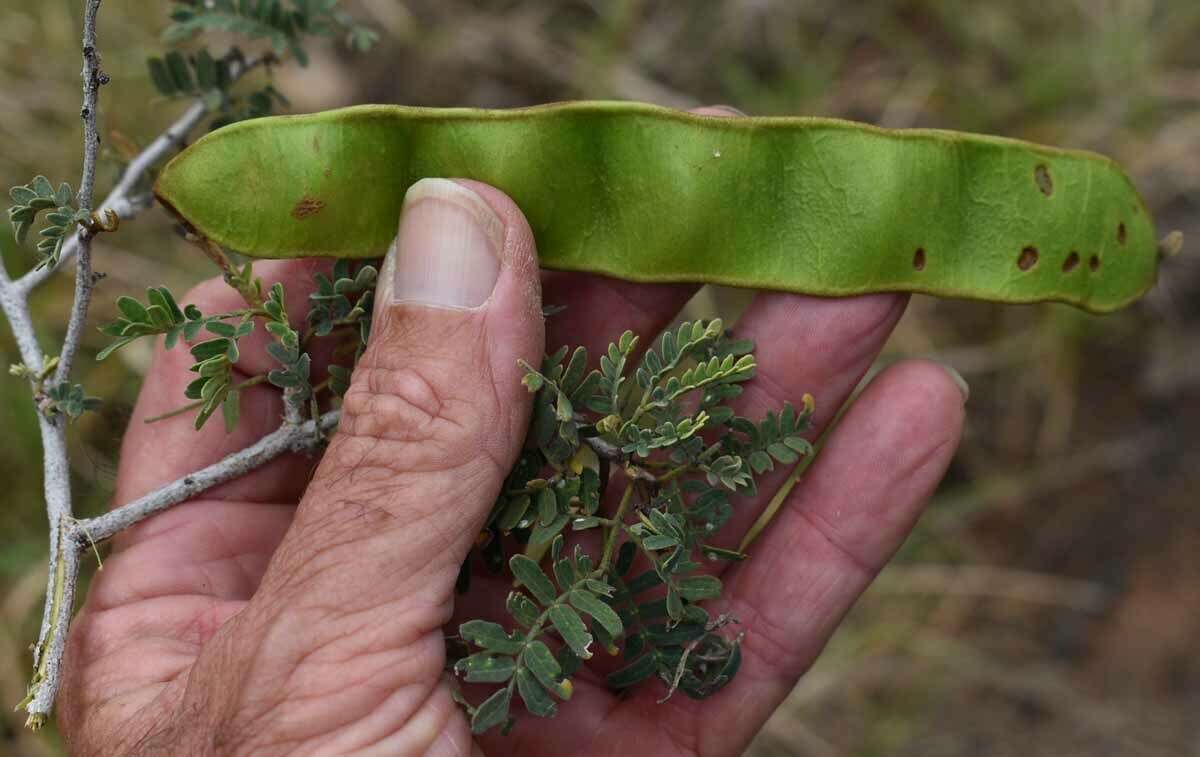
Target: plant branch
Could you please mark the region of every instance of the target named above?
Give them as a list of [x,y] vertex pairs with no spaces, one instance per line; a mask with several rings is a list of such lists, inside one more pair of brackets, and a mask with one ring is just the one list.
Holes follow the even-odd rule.
[[300,389],[297,387],[289,387],[283,391],[284,413],[285,423],[292,426],[300,424],[303,419],[303,409],[304,405],[303,401],[298,399]]
[[616,461],[623,462],[625,458],[620,447],[607,441],[602,437],[598,436],[584,437],[583,442],[589,446],[600,457],[612,461]]
[[[211,111],[202,99],[198,99],[185,110],[183,114],[136,156],[125,168],[119,180],[95,211],[102,217],[108,209],[122,219],[132,218],[152,205],[147,194],[138,190],[141,180],[151,168],[170,153],[184,145],[188,135]],[[64,243],[58,266],[52,268],[48,266],[30,271],[14,283],[19,292],[27,292],[43,283],[79,251],[79,236],[74,235]],[[268,55],[242,63],[237,58],[231,60],[229,69],[231,85],[250,71],[272,60]]]
[[[34,652],[34,673],[24,702],[31,729],[45,724],[57,693],[83,546],[110,537],[117,530],[194,495],[200,491],[259,466],[290,449],[311,449],[322,437],[318,430],[336,425],[337,414],[266,437],[257,444],[205,470],[101,518],[77,522],[72,513],[71,485],[66,438],[66,420],[39,407],[38,418],[43,450],[45,504],[48,517],[50,546],[49,571],[42,626]],[[102,0],[86,0],[82,42],[84,160],[77,199],[80,209],[91,212],[100,141],[97,124],[98,90],[108,79],[101,69],[96,34],[96,20]],[[36,396],[46,381],[49,364],[37,340],[28,303],[28,293],[54,273],[49,266],[37,269],[14,281],[0,261],[0,306],[8,319]],[[73,255],[77,257],[75,295],[67,330],[51,383],[66,382],[80,345],[95,282],[91,264],[91,240],[98,229],[83,224],[67,242],[58,263]],[[133,161],[94,217],[105,217],[104,209],[126,218],[149,205],[132,196],[139,181],[150,167],[181,142],[208,110],[199,101]],[[252,66],[247,65],[232,73],[236,77]]]
[[221,271],[225,282],[239,293],[250,308],[255,311],[261,311],[264,303],[261,295],[250,276],[243,277],[221,246],[204,236],[189,231],[185,239],[201,249],[205,254]]
[[[96,47],[96,18],[102,0],[88,0],[85,9],[83,31],[83,67],[81,73],[83,81],[83,102],[81,110],[84,136],[84,153],[82,173],[76,198],[80,209],[90,214],[100,142],[97,125],[98,93],[107,76],[101,70],[100,55]],[[66,334],[63,341],[59,364],[52,383],[59,384],[68,379],[82,336],[95,282],[91,262],[91,244],[95,233],[86,226],[80,226],[75,233],[77,256],[74,299]]]
[[324,414],[316,421],[310,421],[294,426],[286,423],[254,444],[228,456],[216,463],[166,485],[155,491],[105,514],[76,522],[74,529],[83,540],[75,547],[85,547],[89,541],[100,542],[154,514],[192,498],[206,490],[255,470],[285,453],[312,451],[324,441],[325,435],[336,427],[340,419],[340,411],[336,410]]
[[[284,424],[246,449],[98,517],[78,521],[73,514],[66,417],[54,404],[51,389],[66,384],[81,346],[94,286],[99,277],[93,274],[91,252],[93,237],[103,231],[115,231],[118,220],[131,218],[153,205],[145,180],[157,164],[185,145],[189,135],[217,107],[210,98],[200,97],[191,102],[181,115],[126,165],[117,183],[96,208],[94,195],[100,144],[98,121],[99,89],[110,80],[102,69],[97,37],[97,20],[102,0],[84,0],[82,43],[82,110],[84,152],[76,201],[80,212],[77,228],[63,239],[54,261],[13,278],[0,259],[0,307],[10,324],[24,367],[13,372],[28,377],[37,412],[43,450],[45,508],[48,516],[50,549],[46,595],[41,629],[33,653],[34,672],[25,699],[17,706],[28,711],[28,726],[36,729],[47,722],[58,691],[83,551],[151,516],[222,483],[248,473],[289,452],[311,452],[321,447],[340,420],[340,410],[319,415],[314,402],[311,421],[303,422],[294,409]],[[57,356],[47,355],[39,343],[28,301],[30,292],[47,281],[72,257],[76,260],[74,297],[64,339]],[[227,78],[223,87],[232,85],[253,69],[279,60],[270,52],[247,61],[236,49],[222,60]],[[231,276],[232,266],[223,259],[225,274],[255,309],[262,306],[261,295],[247,265],[244,276]],[[244,386],[264,380],[252,377]]]
[[[66,421],[61,415],[51,415],[39,409],[38,419],[43,449],[44,495],[49,524],[51,552],[42,626],[34,652],[34,673],[25,702],[29,727],[37,728],[44,724],[56,691],[67,626],[73,607],[74,589],[78,573],[78,553],[64,545],[64,529],[72,520],[71,484],[66,443]],[[90,209],[98,145],[96,126],[96,103],[101,74],[96,46],[96,18],[101,0],[88,0],[85,8],[83,34],[83,77],[84,167],[78,196],[81,209]],[[80,338],[93,284],[90,263],[90,232],[83,228],[76,235],[79,259],[77,271],[75,301],[59,364],[54,381],[67,376]],[[23,326],[28,326],[27,337],[36,343],[22,291],[20,297],[24,319],[11,321],[15,333]],[[16,295],[5,275],[6,302]],[[36,366],[27,366],[40,373],[42,362],[39,358]]]
[[[29,712],[28,725],[34,729],[44,725],[52,709],[61,678],[61,668],[77,585],[81,556],[87,548],[153,515],[193,498],[211,488],[257,469],[288,452],[311,452],[323,443],[326,434],[334,429],[340,419],[340,411],[330,411],[317,420],[295,426],[286,424],[252,445],[209,466],[166,485],[151,493],[99,516],[81,520],[66,516],[51,524],[51,555],[47,599],[42,628],[35,654],[35,671],[26,699],[20,704]],[[47,450],[47,460],[65,461],[65,439],[60,432],[54,438],[64,441],[62,449]],[[43,425],[52,421],[43,417]]]
[[0,260],[0,306],[8,320],[24,365],[29,369],[31,382],[36,382],[36,377],[41,373],[44,360],[44,355],[36,337],[28,304],[26,294],[15,285]]

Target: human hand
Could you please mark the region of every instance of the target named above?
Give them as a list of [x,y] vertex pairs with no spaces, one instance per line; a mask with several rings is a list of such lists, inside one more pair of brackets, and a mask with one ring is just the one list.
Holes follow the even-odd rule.
[[[462,618],[500,615],[508,581],[479,574],[467,595],[455,599],[455,578],[523,441],[530,401],[517,366],[567,342],[598,350],[627,328],[648,336],[667,326],[695,289],[688,285],[636,285],[587,275],[537,272],[531,232],[515,205],[494,188],[436,180],[419,183],[406,201],[395,258],[381,274],[371,343],[356,369],[339,430],[309,481],[310,460],[283,458],[120,534],[72,629],[60,709],[63,733],[78,754],[472,754],[589,754],[739,754],[818,653],[849,607],[906,536],[948,464],[961,433],[964,394],[949,373],[931,363],[910,360],[879,374],[845,416],[746,562],[723,568],[724,597],[716,612],[729,612],[744,622],[743,666],[731,686],[703,702],[676,696],[659,706],[652,685],[620,698],[581,672],[573,699],[552,722],[523,716],[509,736],[487,736],[477,746],[444,678],[444,635]],[[755,417],[811,391],[817,398],[816,430],[827,424],[873,360],[904,308],[902,295],[833,300],[760,293],[740,321],[738,334],[755,340],[758,374],[735,403],[740,414]],[[186,353],[158,352],[123,445],[115,502],[125,502],[242,448],[276,427],[283,412],[278,392],[262,385],[245,390],[242,423],[228,436],[214,423],[195,433],[187,417],[146,425],[140,421],[173,408],[191,377]],[[258,263],[258,275],[285,283],[298,320],[317,262]],[[758,501],[743,502],[722,535],[734,546],[787,475],[781,472],[760,479]],[[213,280],[187,298],[209,312],[237,307],[237,293]],[[247,340],[239,368],[251,375],[270,369],[267,355]],[[569,308],[544,324],[539,311],[544,300]]]

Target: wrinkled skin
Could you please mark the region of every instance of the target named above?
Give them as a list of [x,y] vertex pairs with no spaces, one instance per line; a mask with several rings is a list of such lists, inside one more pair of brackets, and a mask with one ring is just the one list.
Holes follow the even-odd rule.
[[[455,577],[520,447],[530,403],[516,364],[568,342],[599,350],[626,328],[649,336],[668,324],[693,291],[689,285],[634,285],[582,274],[538,274],[528,227],[512,201],[488,187],[472,185],[504,220],[506,238],[499,281],[490,300],[476,311],[378,305],[371,344],[355,373],[341,426],[319,463],[299,456],[282,459],[121,533],[72,628],[58,716],[73,754],[246,754],[737,755],[813,661],[843,616],[908,533],[952,457],[961,432],[964,398],[956,382],[936,364],[914,361],[897,364],[874,379],[828,440],[826,447],[745,562],[721,569],[726,598],[714,609],[742,620],[745,660],[734,684],[700,703],[678,695],[656,706],[663,689],[653,682],[622,699],[581,674],[572,699],[552,722],[520,714],[512,734],[474,740],[443,676],[445,629],[471,616],[498,617],[508,582],[477,575],[469,595],[454,596]],[[829,420],[869,366],[905,307],[902,295],[833,300],[762,293],[739,322],[739,335],[756,339],[759,373],[737,404],[740,414],[756,417],[809,391],[816,396],[818,430]],[[146,425],[141,420],[176,407],[190,378],[188,355],[180,349],[156,354],[123,445],[115,502],[125,502],[237,450],[279,425],[282,409],[277,390],[257,385],[244,396],[242,423],[228,436],[216,422],[195,433],[187,416]],[[291,261],[259,264],[259,275],[286,284],[294,323],[301,321],[313,271],[324,263]],[[762,480],[758,501],[742,503],[722,542],[734,546],[783,479],[782,471]],[[237,294],[214,279],[185,298],[209,312],[238,307]],[[251,376],[271,367],[260,345],[243,343],[241,370]],[[544,302],[569,304],[569,310],[542,323],[539,292]]]

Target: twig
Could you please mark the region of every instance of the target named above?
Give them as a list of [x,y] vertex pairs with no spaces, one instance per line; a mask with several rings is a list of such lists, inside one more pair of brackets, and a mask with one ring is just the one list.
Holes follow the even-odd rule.
[[[211,488],[261,467],[284,453],[314,451],[322,442],[326,434],[335,428],[340,418],[340,411],[330,411],[319,419],[296,426],[285,424],[256,443],[201,470],[170,483],[151,493],[100,516],[81,520],[63,520],[53,525],[51,567],[42,636],[36,649],[35,672],[26,700],[21,703],[28,711],[28,726],[37,728],[44,724],[50,713],[60,683],[61,669],[80,566],[80,557],[90,545],[107,540],[117,533],[155,514],[186,501]],[[65,460],[65,450],[58,459]]]
[[291,426],[295,426],[301,423],[303,419],[303,411],[304,403],[299,398],[300,387],[288,387],[283,393],[285,423]]
[[[173,123],[127,165],[120,179],[96,210],[102,216],[106,210],[110,210],[123,220],[131,218],[152,205],[145,194],[137,192],[138,185],[146,173],[167,155],[185,144],[188,135],[211,112],[203,100],[197,100]],[[77,235],[65,241],[57,267],[46,266],[32,270],[13,283],[18,292],[26,293],[44,282],[79,252],[79,239]],[[265,56],[241,63],[236,59],[231,60],[229,69],[231,85],[251,70],[269,62],[272,58]]]
[[[243,451],[140,500],[98,518],[80,521],[73,518],[65,419],[39,402],[38,422],[43,447],[44,495],[49,524],[50,558],[43,620],[33,659],[35,670],[26,698],[18,707],[26,707],[29,726],[36,729],[46,722],[56,696],[83,549],[90,543],[107,539],[117,531],[219,483],[241,475],[290,450],[311,450],[324,439],[322,432],[336,426],[338,413],[329,413],[317,421],[285,427]],[[58,263],[77,257],[75,295],[68,327],[57,363],[48,360],[38,342],[28,304],[28,294],[57,270],[46,265],[14,280],[0,262],[0,308],[7,317],[36,397],[47,382],[57,384],[67,381],[82,338],[95,279],[91,267],[91,241],[98,228],[84,224],[65,244]],[[97,125],[98,90],[108,79],[101,69],[96,34],[96,20],[102,0],[86,0],[82,42],[84,160],[77,199],[81,210],[91,211],[100,140]],[[106,218],[105,210],[125,219],[150,206],[135,189],[146,172],[184,139],[209,111],[202,101],[195,102],[173,125],[132,161],[93,217]],[[231,62],[230,78],[236,80],[247,71],[274,58],[267,56],[250,63]]]
[[[107,79],[101,68],[96,36],[96,17],[102,0],[87,0],[83,29],[83,67],[81,74],[83,81],[83,103],[81,111],[84,136],[84,153],[82,173],[76,199],[81,211],[90,213],[100,142],[97,125],[97,106],[99,89]],[[95,282],[91,264],[91,244],[95,233],[86,226],[79,226],[75,235],[77,251],[75,294],[69,321],[53,383],[60,384],[68,378],[81,340]]]
[[605,440],[599,436],[584,437],[583,442],[589,446],[599,457],[611,461],[622,461],[624,457],[620,447]]
[[185,238],[190,243],[198,247],[222,273],[226,283],[237,291],[252,310],[261,310],[264,304],[260,293],[254,282],[253,278],[248,275],[244,276],[229,258],[222,247],[206,237],[189,231]]
[[[73,520],[69,469],[65,435],[65,422],[61,415],[52,415],[42,411],[38,416],[43,448],[44,493],[50,533],[49,576],[41,630],[34,651],[34,674],[26,700],[29,727],[38,728],[44,723],[57,690],[59,667],[77,582],[79,558],[78,550],[64,548],[64,529]],[[102,74],[96,44],[96,18],[101,0],[88,0],[85,8],[83,30],[83,104],[81,115],[84,125],[84,162],[78,197],[81,209],[90,210],[98,146],[96,102]],[[90,261],[90,231],[83,229],[76,234],[78,253],[75,300],[54,382],[59,383],[67,377],[81,336],[93,285]],[[37,342],[27,317],[30,332],[26,337]]]
[[[102,541],[154,514],[192,498],[206,490],[255,470],[287,452],[307,452],[316,449],[326,435],[336,427],[340,418],[340,411],[336,410],[322,415],[318,421],[310,421],[294,426],[286,423],[254,444],[190,475],[186,476],[134,501],[99,516],[78,521],[73,527],[77,539],[85,539],[85,530],[96,543]],[[81,541],[76,547],[86,547],[86,541]]]
[[29,370],[31,382],[36,384],[36,377],[41,373],[44,360],[44,355],[36,337],[25,293],[16,286],[0,260],[0,305],[10,324],[22,361]]

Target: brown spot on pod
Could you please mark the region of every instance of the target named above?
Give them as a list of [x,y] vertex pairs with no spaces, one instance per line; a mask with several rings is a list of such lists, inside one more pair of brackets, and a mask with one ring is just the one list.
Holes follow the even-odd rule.
[[926,263],[926,254],[924,248],[917,248],[914,254],[912,264],[914,269],[918,271],[924,270]]
[[1017,262],[1018,268],[1022,271],[1029,271],[1037,264],[1039,257],[1038,250],[1032,246],[1026,246],[1022,250]]
[[321,200],[306,196],[296,203],[291,212],[291,216],[297,220],[302,220],[317,214],[325,207],[325,203]]
[[1048,168],[1045,164],[1038,164],[1034,172],[1035,182],[1039,190],[1043,194],[1048,197],[1052,195],[1054,190],[1052,178]]

